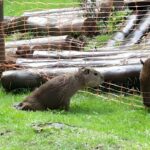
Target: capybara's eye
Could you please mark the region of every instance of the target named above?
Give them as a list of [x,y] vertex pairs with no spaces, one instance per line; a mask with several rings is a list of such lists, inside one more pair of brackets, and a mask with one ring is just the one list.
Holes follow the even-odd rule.
[[97,76],[99,74],[95,72],[94,75]]

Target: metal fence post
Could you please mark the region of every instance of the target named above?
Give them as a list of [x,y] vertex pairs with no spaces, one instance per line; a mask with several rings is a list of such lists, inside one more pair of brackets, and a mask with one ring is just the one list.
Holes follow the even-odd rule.
[[[4,62],[5,58],[5,46],[4,37],[3,22],[4,18],[3,7],[3,0],[0,0],[0,65]],[[2,72],[2,69],[0,66],[0,76]]]

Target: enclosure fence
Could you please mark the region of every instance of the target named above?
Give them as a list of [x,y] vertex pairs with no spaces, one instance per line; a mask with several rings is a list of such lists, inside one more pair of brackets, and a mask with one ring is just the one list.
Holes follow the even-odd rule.
[[[140,59],[145,60],[147,59],[150,53],[150,4],[149,0],[135,0],[131,1],[127,0],[109,0],[105,1],[101,0],[70,0],[66,3],[58,2],[53,3],[39,0],[33,2],[24,1],[24,2],[8,0],[4,1],[0,0],[0,70],[3,71],[2,80],[2,86],[8,90],[11,90],[17,88],[30,87],[32,88],[40,85],[40,84],[53,77],[65,73],[71,73],[76,71],[80,67],[92,67],[104,74],[105,78],[105,82],[99,89],[88,89],[94,92],[97,96],[106,97],[102,94],[106,92],[116,98],[111,98],[112,101],[116,101],[128,105],[143,108],[140,94],[139,75],[141,68]],[[118,95],[123,95],[121,99]]]

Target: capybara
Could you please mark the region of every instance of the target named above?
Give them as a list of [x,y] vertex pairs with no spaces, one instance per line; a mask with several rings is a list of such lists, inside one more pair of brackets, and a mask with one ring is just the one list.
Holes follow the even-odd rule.
[[146,107],[150,107],[150,58],[148,58],[144,63],[141,59],[142,66],[143,65],[142,69],[140,73],[140,86],[143,99],[143,103]]
[[71,97],[79,90],[85,87],[96,87],[100,85],[104,80],[103,75],[97,71],[91,68],[86,67],[84,68],[80,68],[76,73],[72,74],[67,74],[58,76],[48,81],[42,85],[37,89],[34,91],[19,104],[15,107],[21,110],[32,110],[34,111],[38,110],[57,109],[65,109],[66,111],[69,110],[70,100]]

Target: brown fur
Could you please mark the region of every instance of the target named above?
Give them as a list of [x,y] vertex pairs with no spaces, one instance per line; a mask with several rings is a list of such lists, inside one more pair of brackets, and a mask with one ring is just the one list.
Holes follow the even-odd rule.
[[143,66],[143,67],[140,73],[140,82],[141,90],[143,98],[143,103],[146,107],[150,107],[150,58],[148,59],[144,62],[141,60],[141,62]]
[[70,99],[78,90],[88,86],[93,87],[99,86],[103,81],[104,80],[102,75],[98,72],[93,69],[89,68],[80,68],[77,73],[72,74],[62,75],[54,78],[48,81],[44,84],[34,91],[29,96],[25,98],[25,100],[18,105],[17,108],[23,110],[33,110],[33,111],[37,110],[56,109],[63,109],[67,110],[69,109]]

